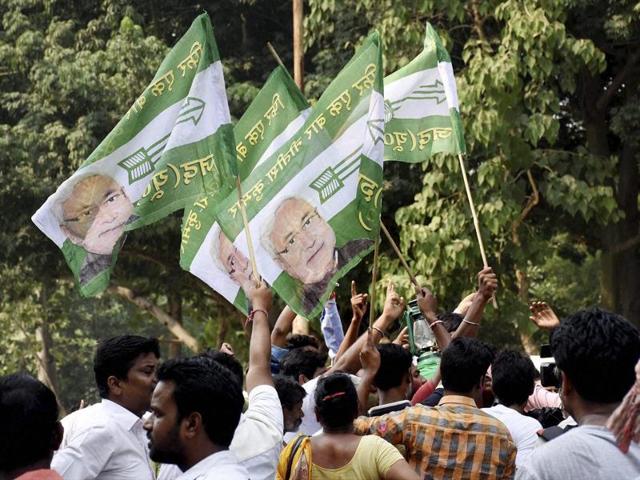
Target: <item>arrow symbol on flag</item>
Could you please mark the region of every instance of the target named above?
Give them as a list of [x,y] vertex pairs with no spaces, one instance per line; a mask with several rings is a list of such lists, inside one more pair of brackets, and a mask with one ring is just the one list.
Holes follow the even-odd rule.
[[330,166],[323,171],[309,186],[318,192],[321,203],[324,203],[344,186],[344,180],[355,172],[359,170],[360,158],[358,152],[361,148],[357,148],[335,166]]
[[[132,154],[119,162],[118,165],[127,171],[130,185],[131,184],[150,174],[154,169],[155,165],[159,160],[166,146],[171,132],[147,147],[142,147]],[[192,121],[195,127],[201,119],[205,106],[205,102],[198,98],[194,97],[188,97],[182,105],[175,122],[174,126],[182,123],[186,123]]]
[[433,84],[425,84],[419,86],[407,96],[401,99],[391,102],[385,102],[385,114],[390,117],[388,120],[393,119],[393,113],[398,110],[405,101],[410,100],[420,100],[418,101],[435,100],[436,104],[440,104],[446,100],[446,96],[443,83],[437,78]]
[[379,142],[384,140],[384,130],[385,118],[379,119],[373,119],[367,121],[367,127],[375,146]]
[[185,123],[189,121],[193,121],[194,126],[197,125],[202,116],[203,110],[204,112],[205,102],[198,98],[194,97],[188,97],[183,104],[175,124]]

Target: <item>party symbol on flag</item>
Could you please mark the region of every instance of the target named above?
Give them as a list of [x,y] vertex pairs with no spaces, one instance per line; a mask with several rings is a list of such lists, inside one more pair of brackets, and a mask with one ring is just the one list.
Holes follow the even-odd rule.
[[[393,119],[393,112],[397,111],[401,106],[401,104],[408,100],[435,100],[436,104],[440,104],[446,100],[446,97],[443,83],[438,79],[432,84],[427,84],[421,85],[413,91],[410,95],[392,102],[385,101],[385,110],[390,110],[390,115]],[[388,115],[386,111],[384,115]]]
[[359,155],[359,148],[357,148],[335,166],[331,166],[325,169],[309,186],[318,192],[321,203],[324,203],[344,186],[344,180],[352,174],[358,171],[360,162]]
[[[142,147],[132,154],[117,164],[128,172],[129,184],[139,180],[150,174],[153,170],[155,165],[161,156],[166,146],[171,132],[152,144],[148,147]],[[200,120],[205,107],[205,102],[198,98],[194,97],[188,97],[182,105],[178,116],[175,122],[175,125],[192,121],[195,127]]]

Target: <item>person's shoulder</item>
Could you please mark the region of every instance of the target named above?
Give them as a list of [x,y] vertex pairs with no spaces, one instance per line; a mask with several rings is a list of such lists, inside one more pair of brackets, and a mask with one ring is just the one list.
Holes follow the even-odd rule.
[[266,384],[262,384],[254,387],[249,393],[249,404],[248,408],[250,409],[253,401],[254,406],[258,402],[262,403],[267,402],[271,403],[275,402],[279,407],[280,403],[279,398],[276,390],[274,386]]

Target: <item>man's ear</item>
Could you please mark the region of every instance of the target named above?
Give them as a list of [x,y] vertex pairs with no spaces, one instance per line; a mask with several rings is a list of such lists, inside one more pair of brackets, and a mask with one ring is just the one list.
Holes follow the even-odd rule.
[[302,385],[310,380],[303,374],[299,374],[298,377],[298,382],[301,386]]
[[69,228],[62,224],[61,223],[60,227],[63,232],[72,243],[79,246],[83,246],[83,242],[85,240],[81,237],[72,232]]
[[117,378],[117,377],[112,375],[107,378],[107,385],[109,389],[109,392],[115,396],[119,396],[123,393],[123,389],[121,384],[122,380]]
[[181,430],[185,438],[192,439],[196,437],[199,433],[203,427],[201,414],[198,412],[193,412],[190,414],[181,421]]
[[574,393],[575,389],[572,382],[569,378],[564,371],[560,370],[561,380],[561,389],[562,391],[565,396],[571,395]]
[[60,421],[56,422],[52,436],[51,451],[57,451],[59,448],[63,439],[64,432],[64,428]]

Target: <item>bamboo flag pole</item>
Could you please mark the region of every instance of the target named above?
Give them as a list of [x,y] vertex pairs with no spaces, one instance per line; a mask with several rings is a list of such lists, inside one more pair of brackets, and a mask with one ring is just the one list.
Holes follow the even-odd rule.
[[[472,215],[475,230],[484,267],[489,267],[480,230],[479,222],[469,184],[462,154],[458,153],[458,157],[465,187],[466,192]],[[494,295],[492,299],[493,306],[497,309],[498,305]]]
[[236,183],[238,194],[241,213],[247,241],[250,260],[252,266],[254,279],[255,278],[260,284],[261,278],[258,272],[256,261],[255,253],[251,236],[248,219],[246,213],[245,206],[242,200],[242,192],[240,178],[239,176],[236,176]]
[[304,14],[303,5],[303,0],[293,0],[292,5],[292,12],[293,16],[292,20],[293,26],[293,60],[294,80],[296,84],[301,91],[304,91],[304,84],[303,80],[304,70],[304,44],[303,46],[304,32],[303,18]]
[[288,71],[281,59],[274,48],[270,42],[267,42],[267,46],[270,52],[280,66],[287,71]]
[[380,239],[378,235],[375,241],[374,254],[372,274],[371,294],[370,298],[369,307],[369,323],[368,328],[369,334],[371,334],[372,326],[375,319],[375,315],[374,312],[375,308],[376,292],[376,286],[378,271],[378,265],[379,249]]
[[380,224],[381,228],[392,247],[399,259],[404,268],[408,274],[412,283],[418,288],[420,288],[416,278],[408,264],[405,259],[398,246],[393,239],[390,234],[383,222],[381,220]]

